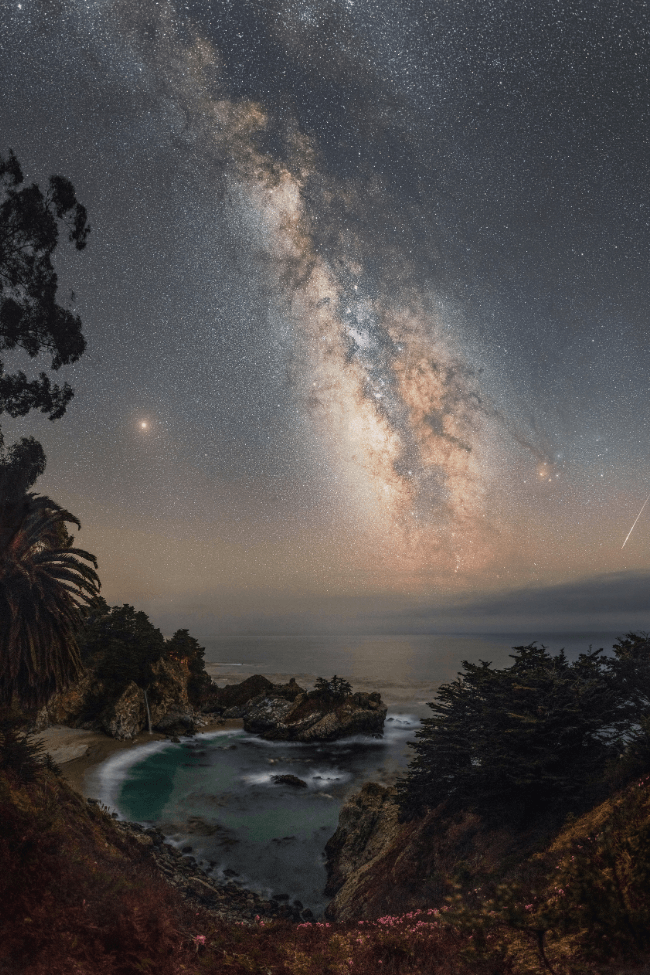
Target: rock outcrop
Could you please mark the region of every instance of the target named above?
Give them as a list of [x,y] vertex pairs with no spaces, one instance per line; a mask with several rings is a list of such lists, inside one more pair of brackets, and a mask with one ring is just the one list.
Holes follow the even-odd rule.
[[215,690],[210,710],[221,714],[222,718],[243,718],[245,730],[270,740],[313,741],[328,741],[355,734],[381,734],[387,711],[379,693],[357,693],[338,698],[323,694],[316,690],[307,692],[292,678],[286,685],[274,684],[262,675],[254,675],[240,683]]
[[[257,697],[273,691],[274,687],[273,683],[261,675],[253,675],[238,684],[227,685],[222,688],[215,688],[208,711],[219,714],[225,718],[242,718],[249,703]],[[208,708],[204,708],[205,712]]]
[[351,906],[355,917],[366,917],[363,903],[359,901],[365,875],[374,861],[378,859],[399,833],[398,810],[394,801],[394,790],[373,782],[366,782],[360,792],[351,796],[340,811],[338,828],[325,846],[326,866],[328,878],[324,894],[335,898],[328,906],[326,914],[329,919],[347,919]]
[[489,826],[472,812],[459,812],[452,817],[441,808],[431,810],[420,819],[400,824],[393,790],[369,781],[358,793],[351,796],[340,811],[338,828],[325,847],[328,878],[325,892],[333,898],[326,908],[325,917],[344,923],[441,906],[458,881],[465,884],[474,877],[473,884],[492,874],[508,857],[527,855],[533,847],[530,836],[522,834],[518,838],[506,827]]
[[268,739],[309,742],[331,740],[355,734],[381,734],[387,711],[379,694],[357,693],[338,698],[316,691],[307,692],[292,678],[286,685],[274,684],[262,675],[254,675],[238,684],[210,688],[209,702],[198,713],[188,698],[188,670],[183,661],[161,658],[151,665],[152,678],[145,690],[133,681],[120,684],[96,678],[91,668],[73,687],[56,696],[37,715],[34,727],[37,732],[54,724],[99,731],[119,739],[134,738],[141,730],[147,730],[150,716],[152,730],[174,735],[191,733],[206,723],[205,714],[218,714],[225,718],[243,718],[245,730]]
[[135,737],[139,730],[146,726],[146,713],[143,690],[131,681],[117,699],[110,703],[102,712],[99,721],[102,730],[111,737],[122,740]]
[[181,662],[161,658],[152,665],[153,678],[147,690],[147,702],[144,690],[131,680],[122,686],[96,679],[90,668],[80,680],[63,693],[54,696],[36,717],[35,730],[40,731],[52,725],[61,725],[103,732],[116,739],[130,739],[148,727],[147,703],[148,703],[152,730],[172,734],[187,734],[206,722],[192,707],[188,698],[188,672]]
[[273,692],[261,695],[249,703],[243,716],[245,729],[267,739],[308,742],[317,741],[329,741],[355,734],[381,734],[387,711],[378,693],[349,695],[341,700],[332,700],[312,692],[301,691],[292,701],[278,696]]
[[307,782],[292,774],[283,774],[281,775],[276,775],[272,776],[272,780],[276,783],[289,785],[293,787],[307,788]]

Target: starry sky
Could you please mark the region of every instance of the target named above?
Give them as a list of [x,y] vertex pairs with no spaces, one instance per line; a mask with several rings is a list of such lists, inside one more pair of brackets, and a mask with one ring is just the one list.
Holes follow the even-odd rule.
[[77,391],[65,417],[54,424],[37,415],[2,424],[8,438],[33,433],[45,446],[49,467],[36,487],[70,508],[83,522],[79,543],[97,554],[106,600],[144,608],[165,632],[187,625],[193,633],[503,631],[508,628],[650,630],[650,504],[622,545],[649,492],[650,16],[641,0],[320,0],[7,0],[0,6],[0,152],[13,147],[28,179],[44,184],[51,172],[71,177],[93,227],[86,252],[59,252],[60,296],[82,316],[89,352],[64,374]]

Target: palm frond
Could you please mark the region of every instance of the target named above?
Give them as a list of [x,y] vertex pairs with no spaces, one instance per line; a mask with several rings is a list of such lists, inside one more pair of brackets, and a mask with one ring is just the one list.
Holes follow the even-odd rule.
[[78,519],[50,498],[29,493],[20,521],[0,556],[0,704],[9,703],[15,693],[23,707],[37,707],[45,703],[54,692],[63,689],[79,675],[82,669],[76,639],[80,623],[80,610],[98,596],[100,587],[96,558],[85,550],[71,546],[65,524],[81,525]]

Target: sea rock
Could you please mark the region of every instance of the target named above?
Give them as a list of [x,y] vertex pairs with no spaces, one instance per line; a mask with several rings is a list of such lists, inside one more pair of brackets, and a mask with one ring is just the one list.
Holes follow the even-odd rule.
[[244,718],[252,701],[265,696],[270,696],[292,702],[305,693],[304,689],[299,686],[293,677],[287,684],[274,684],[262,675],[253,675],[238,684],[226,685],[222,688],[213,688],[210,705],[203,711],[217,712],[224,718]]
[[[213,693],[213,698],[208,710],[221,713],[223,717],[242,717],[240,712],[234,713],[234,709],[241,709],[260,694],[267,693],[272,690],[274,685],[268,679],[261,675],[253,675],[238,684],[226,685],[222,688],[216,687]],[[232,714],[225,713],[232,710]]]
[[264,694],[252,700],[245,709],[243,716],[245,730],[270,740],[317,741],[329,741],[353,734],[381,734],[387,711],[378,693],[349,695],[341,700],[324,697],[317,693],[300,691],[292,700],[272,694]]
[[286,784],[295,787],[307,788],[307,782],[292,774],[283,774],[281,775],[276,775],[272,776],[273,782],[280,784]]

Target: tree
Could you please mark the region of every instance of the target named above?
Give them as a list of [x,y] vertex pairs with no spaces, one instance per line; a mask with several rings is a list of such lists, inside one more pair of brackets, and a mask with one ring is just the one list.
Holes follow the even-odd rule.
[[[76,638],[82,605],[95,597],[99,589],[95,557],[73,546],[65,524],[79,521],[49,498],[27,493],[46,466],[43,448],[33,437],[23,438],[7,449],[0,429],[0,704],[9,704],[14,697],[24,706],[38,706],[77,677],[81,667]],[[58,280],[51,261],[63,227],[67,230],[69,242],[78,250],[84,250],[90,229],[85,208],[77,201],[71,181],[57,175],[50,178],[46,195],[35,184],[24,186],[23,173],[12,151],[5,157],[0,154],[0,354],[21,349],[34,359],[40,352],[49,355],[52,371],[78,360],[85,348],[80,319],[56,302]],[[8,374],[0,357],[0,413],[17,418],[36,408],[53,420],[62,417],[74,392],[68,384],[54,385],[44,370],[36,380],[29,380],[22,370]]]
[[164,637],[158,628],[153,625],[145,613],[128,604],[111,608],[102,600],[97,600],[89,608],[80,638],[81,653],[83,661],[94,666],[97,677],[119,685],[132,681],[145,689],[152,679],[152,666],[165,655],[166,649]]
[[[71,181],[59,176],[51,176],[47,194],[43,194],[37,185],[23,186],[23,173],[12,151],[5,157],[0,154],[0,416],[5,413],[14,418],[26,415],[31,409],[38,409],[54,421],[62,416],[74,392],[68,384],[53,385],[44,370],[36,380],[29,380],[23,371],[6,374],[2,353],[21,349],[33,358],[42,351],[51,357],[50,368],[54,371],[79,359],[85,348],[80,319],[56,302],[57,278],[52,262],[61,227],[67,228],[69,241],[78,251],[85,248],[90,229],[85,208],[77,201]],[[7,449],[0,429],[0,557],[6,549],[28,510],[27,491],[45,470],[45,456],[41,445],[33,437],[23,438]]]
[[532,644],[515,648],[512,667],[498,670],[483,660],[478,664],[463,662],[463,671],[454,682],[441,686],[436,702],[429,704],[434,716],[424,720],[412,746],[417,753],[398,789],[398,799],[404,819],[446,801],[452,806],[474,807],[484,811],[497,807],[517,808],[526,816],[552,805],[556,808],[578,806],[583,803],[601,773],[614,744],[609,730],[619,709],[620,695],[598,650],[584,655],[570,664],[563,652],[553,657],[543,648]]
[[646,773],[650,768],[650,637],[647,633],[637,634],[631,632],[613,644],[614,655],[607,660],[609,676],[618,689],[619,703],[613,725],[618,733],[618,759],[611,769],[615,778],[624,779]]
[[53,693],[64,688],[80,674],[81,666],[76,637],[80,622],[80,608],[96,596],[100,585],[94,556],[74,546],[65,526],[68,522],[80,527],[78,519],[48,498],[31,494],[25,496],[25,505],[17,528],[0,554],[0,705],[9,705],[15,697],[22,707],[43,706]]
[[[50,176],[48,193],[43,194],[37,185],[23,186],[23,174],[15,155],[10,151],[7,157],[0,156],[0,192],[3,198],[0,204],[0,353],[21,348],[32,358],[42,352],[51,356],[50,368],[56,371],[63,365],[76,362],[86,348],[79,317],[57,303],[57,276],[52,264],[52,257],[58,243],[61,225],[67,229],[69,242],[79,251],[85,248],[90,230],[86,209],[78,202],[71,182],[62,176]],[[5,375],[4,364],[0,359],[0,412],[16,418],[36,408],[53,420],[62,417],[74,392],[68,384],[53,385],[46,372],[41,372],[38,379],[29,381],[23,371]]]
[[324,678],[317,678],[315,684],[315,689],[324,699],[342,700],[353,691],[350,683],[343,678],[334,675],[332,679],[328,680]]

